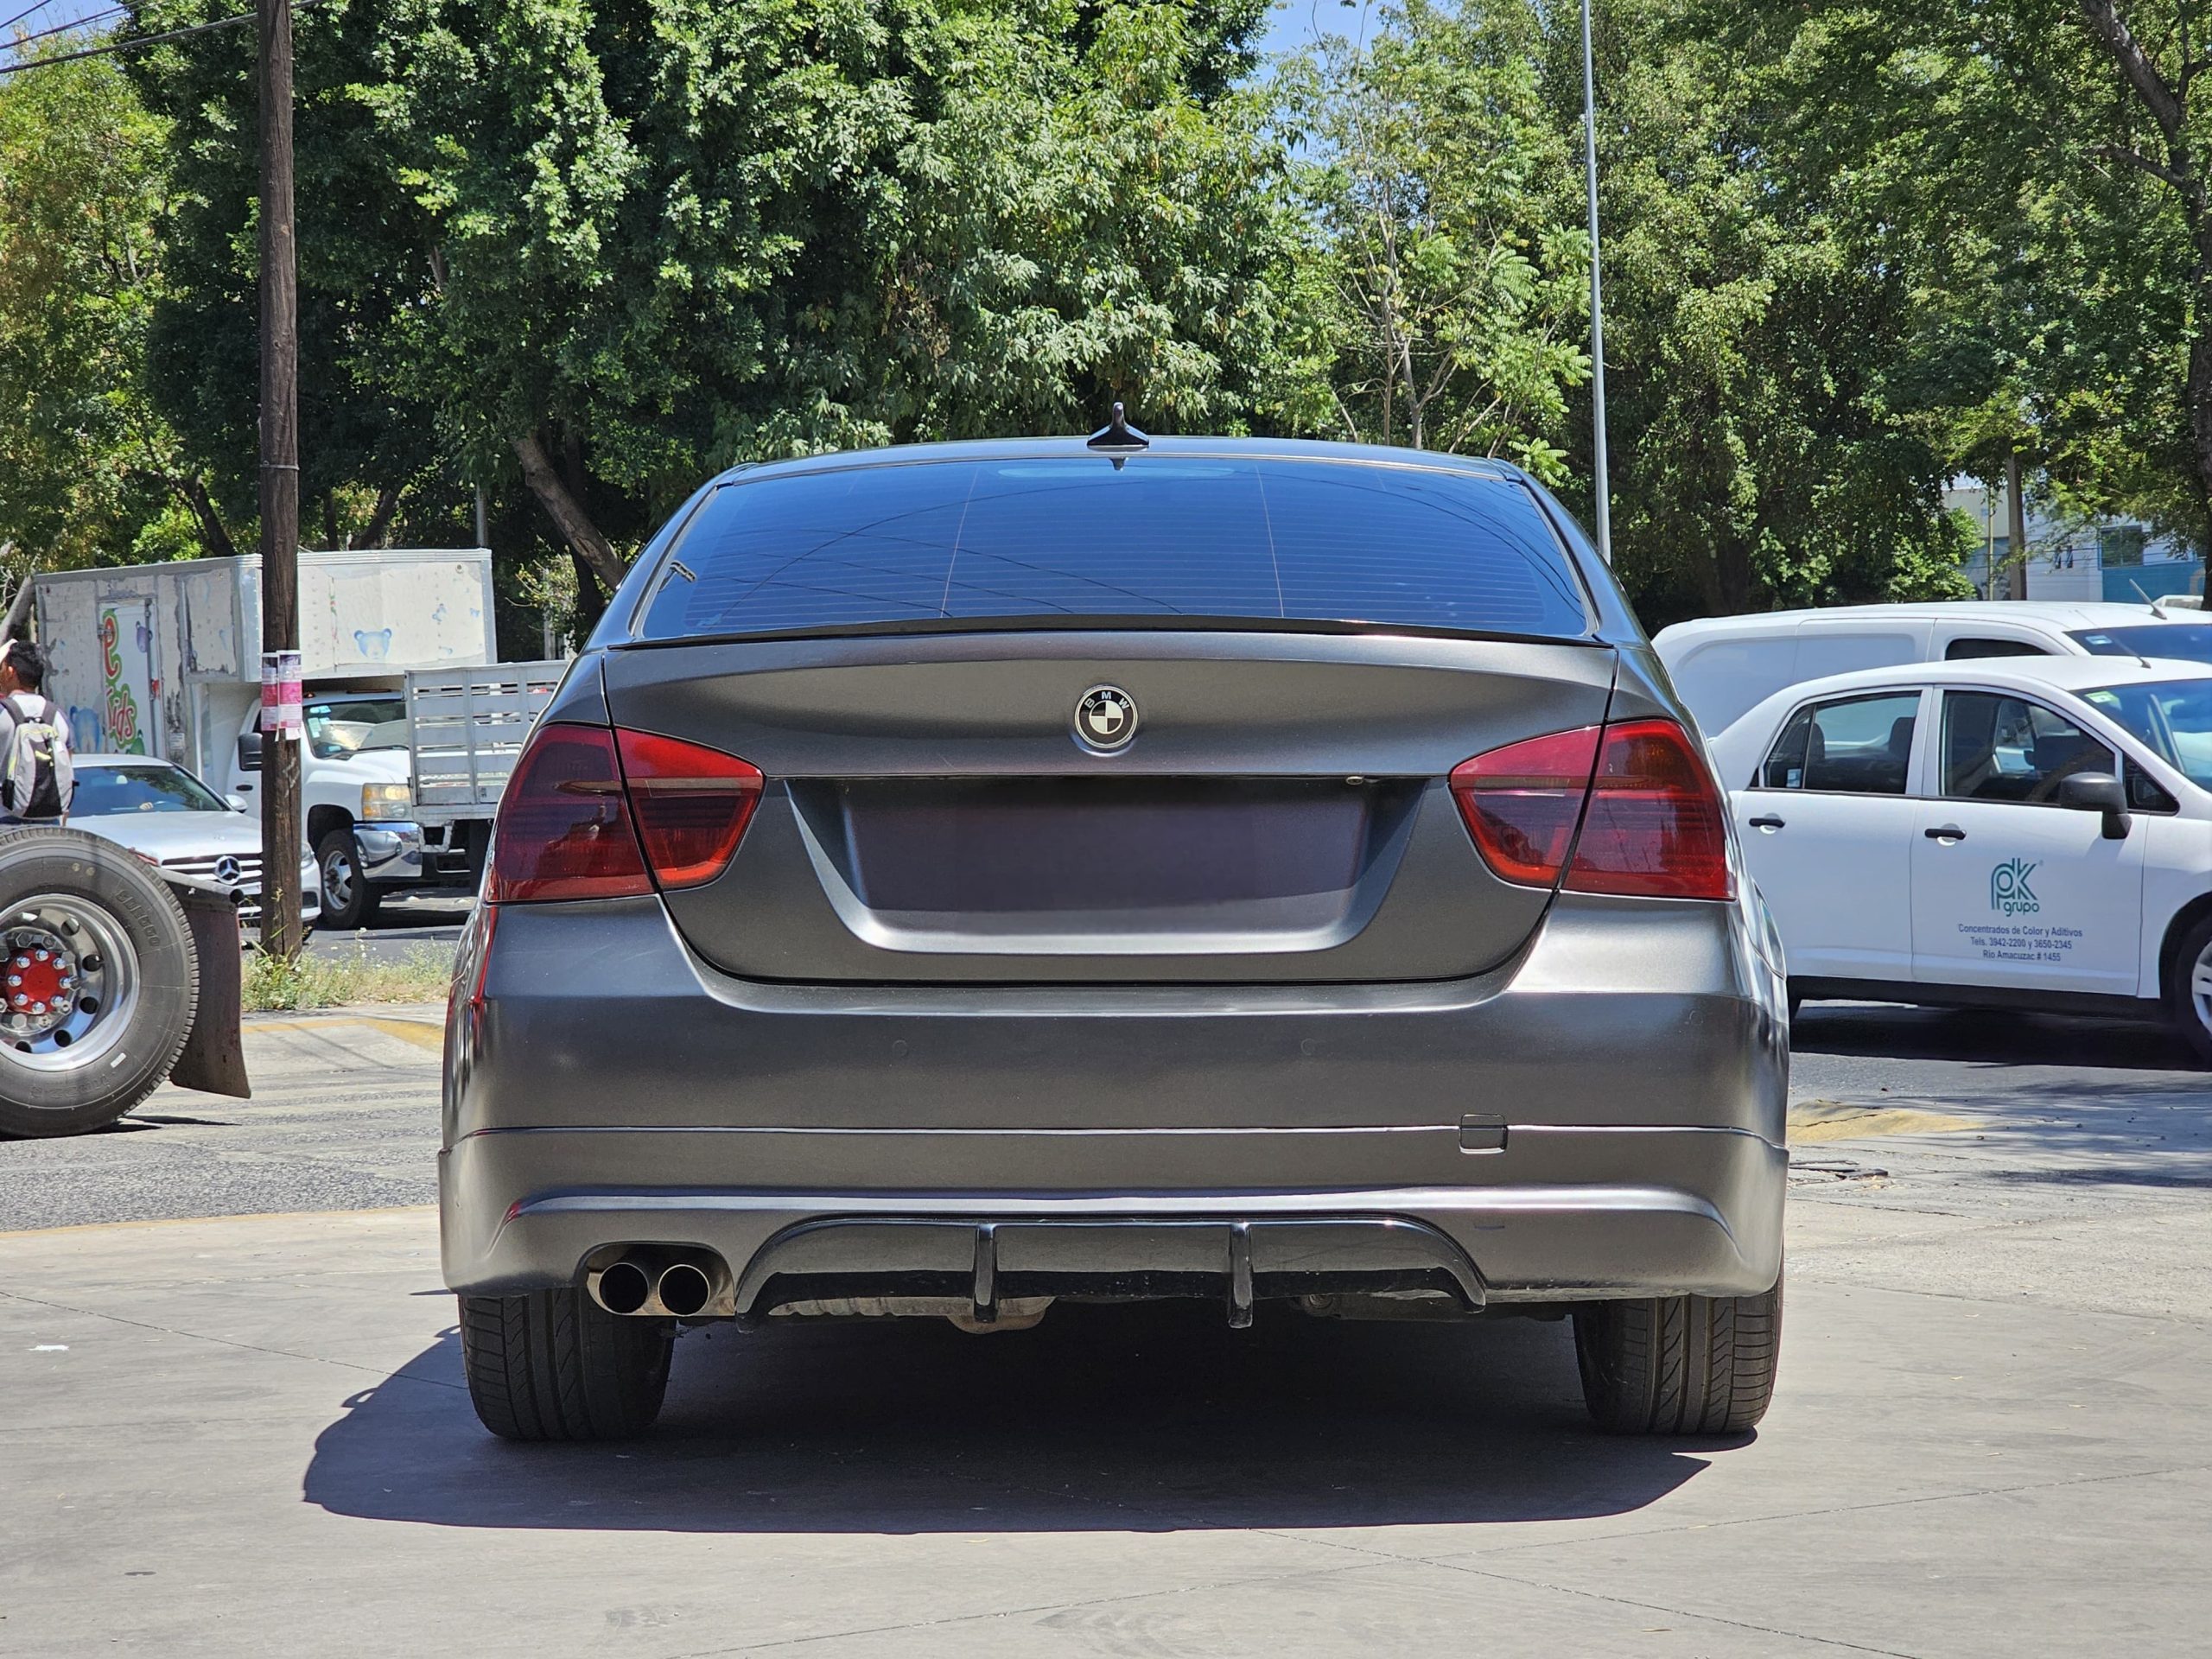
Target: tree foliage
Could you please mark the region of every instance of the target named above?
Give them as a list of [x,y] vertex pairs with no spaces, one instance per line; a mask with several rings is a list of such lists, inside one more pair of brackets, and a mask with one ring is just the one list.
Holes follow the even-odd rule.
[[0,80],[0,543],[16,543],[25,558],[46,569],[193,550],[229,551],[227,531],[197,472],[183,460],[175,435],[146,397],[142,369],[149,319],[162,294],[162,251],[154,231],[166,188],[163,124],[137,106],[111,63],[94,61],[54,65]]
[[1588,378],[1586,259],[1573,150],[1540,96],[1535,13],[1518,0],[1471,0],[1455,10],[1410,0],[1402,11],[1384,13],[1370,41],[1330,37],[1287,67],[1281,80],[1284,116],[1304,156],[1291,172],[1292,189],[1311,229],[1305,283],[1310,364],[1322,384],[1302,398],[1307,421],[1351,440],[1512,456],[1548,482],[1562,481],[1568,392]]
[[[302,448],[327,459],[302,486],[309,499],[352,485],[374,497],[439,464],[478,482],[519,480],[600,585],[619,582],[626,550],[708,471],[739,460],[893,441],[1088,425],[1118,395],[1163,427],[1236,428],[1252,407],[1288,249],[1256,95],[1233,88],[1257,1],[748,0],[398,0],[391,9],[333,5],[300,22],[302,385],[319,387]],[[142,80],[181,140],[175,291],[162,312],[156,382],[179,423],[235,454],[251,413],[251,192],[236,136],[253,117],[243,53],[194,43],[152,55]]]
[[[1586,505],[1592,474],[1578,13],[1545,0],[1409,0],[1363,12],[1361,35],[1259,67],[1248,50],[1262,0],[328,0],[296,22],[303,496],[308,537],[328,544],[464,540],[480,491],[513,626],[591,614],[648,530],[707,474],[732,461],[893,442],[1088,428],[1117,397],[1151,428],[1328,435],[1510,456]],[[1705,610],[1962,592],[1943,482],[2023,459],[2036,490],[2066,508],[2127,512],[2212,539],[2212,199],[2186,15],[2161,0],[1606,0],[1597,10],[1614,538],[1618,564],[1650,624]],[[60,561],[249,545],[255,500],[257,122],[251,30],[204,33],[116,60],[40,70],[0,84],[0,532]],[[147,35],[230,12],[230,0],[144,0],[127,31]]]

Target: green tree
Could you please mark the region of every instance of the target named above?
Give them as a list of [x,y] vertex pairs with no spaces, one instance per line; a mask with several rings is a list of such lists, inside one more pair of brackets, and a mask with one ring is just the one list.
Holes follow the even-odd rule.
[[1330,37],[1283,67],[1278,81],[1286,119],[1301,154],[1289,182],[1313,234],[1304,284],[1311,386],[1300,412],[1312,427],[1358,441],[1511,456],[1551,482],[1562,478],[1568,392],[1588,379],[1586,237],[1580,226],[1573,151],[1542,100],[1538,77],[1538,16],[1520,0],[1474,0],[1455,8],[1413,0],[1376,15],[1363,41]]
[[[734,461],[889,441],[1090,425],[1115,395],[1154,424],[1234,428],[1258,402],[1288,260],[1261,105],[1237,86],[1260,0],[399,0],[375,10],[334,3],[300,17],[302,385],[321,384],[322,414],[303,414],[303,452],[328,455],[315,489],[381,494],[423,472],[523,489],[596,586],[611,588],[640,536],[709,471]],[[251,123],[251,84],[238,43],[206,35],[149,54],[141,75],[180,133],[177,289],[160,327],[176,349],[164,402],[197,444],[240,454],[251,382],[251,190],[236,139]],[[193,1],[139,18],[148,30],[199,13]]]
[[2212,341],[2203,325],[2212,291],[2212,207],[2207,204],[2202,111],[2190,99],[2206,58],[2189,55],[2190,12],[2172,0],[1857,1],[1784,6],[1773,0],[1709,0],[1705,25],[1760,91],[1746,138],[1859,245],[1898,251],[1916,273],[1916,365],[1899,385],[1952,410],[1948,442],[1962,468],[1996,477],[2012,453],[2043,472],[2031,487],[2064,510],[2139,512],[2204,541],[2212,509]]
[[[1616,563],[1652,626],[1689,614],[1788,605],[1964,593],[1956,563],[1966,549],[1940,495],[1953,461],[1955,388],[1931,373],[1924,331],[1931,264],[1923,248],[1884,238],[1878,217],[1835,210],[1834,191],[1880,189],[1881,177],[1840,177],[1813,192],[1789,168],[1789,152],[1764,143],[1772,86],[1743,71],[1704,16],[1681,0],[1611,0],[1599,10],[1599,151]],[[1566,10],[1546,12],[1546,84],[1560,129],[1578,124],[1582,100],[1578,16]],[[1577,477],[1589,479],[1586,418],[1572,445]]]
[[0,79],[0,541],[16,543],[22,558],[43,569],[232,550],[228,530],[209,490],[148,396],[144,376],[148,321],[162,294],[162,251],[155,233],[165,192],[165,124],[142,109],[111,62],[95,60],[40,67]]

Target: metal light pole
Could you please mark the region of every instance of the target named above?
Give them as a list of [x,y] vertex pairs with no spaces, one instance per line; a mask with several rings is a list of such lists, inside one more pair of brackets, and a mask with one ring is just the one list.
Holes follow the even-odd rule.
[[301,950],[301,755],[292,731],[271,719],[271,678],[289,664],[290,720],[297,722],[297,666],[300,636],[297,591],[299,480],[297,405],[296,262],[294,215],[293,66],[290,0],[257,0],[261,144],[259,264],[261,387],[259,501],[264,671],[262,943],[264,951],[288,959]]
[[1592,45],[1592,0],[1581,0],[1581,15],[1587,206],[1590,246],[1590,283],[1592,311],[1592,422],[1596,542],[1601,556],[1609,565],[1612,563],[1610,526],[1610,494],[1606,413]]

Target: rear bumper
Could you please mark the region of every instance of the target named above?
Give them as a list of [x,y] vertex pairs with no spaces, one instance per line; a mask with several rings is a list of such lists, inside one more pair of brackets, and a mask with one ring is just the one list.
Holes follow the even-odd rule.
[[733,1311],[756,1313],[788,1295],[969,1293],[986,1254],[1003,1295],[1252,1285],[1262,1296],[1370,1285],[1449,1283],[1467,1304],[1765,1290],[1780,1270],[1787,1054],[1783,992],[1745,908],[1563,899],[1526,951],[1491,976],[1444,984],[1341,987],[778,987],[720,976],[687,950],[656,902],[503,908],[482,1007],[460,1009],[448,1035],[446,1141],[441,1168],[445,1275],[455,1290],[493,1294],[575,1283],[594,1253],[632,1243],[708,1249],[727,1264]]

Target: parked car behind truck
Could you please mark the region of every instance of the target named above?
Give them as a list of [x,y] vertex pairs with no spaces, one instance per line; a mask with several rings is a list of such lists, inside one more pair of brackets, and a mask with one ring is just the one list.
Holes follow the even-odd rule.
[[[484,550],[371,550],[301,554],[300,574],[305,730],[302,760],[302,824],[320,871],[326,926],[353,927],[366,920],[385,893],[474,884],[493,809],[422,823],[416,815],[404,681],[409,670],[480,666],[494,657],[490,556]],[[259,561],[252,556],[48,574],[34,578],[37,635],[53,653],[48,692],[67,710],[78,750],[154,755],[187,767],[222,793],[257,798],[261,769]]]

